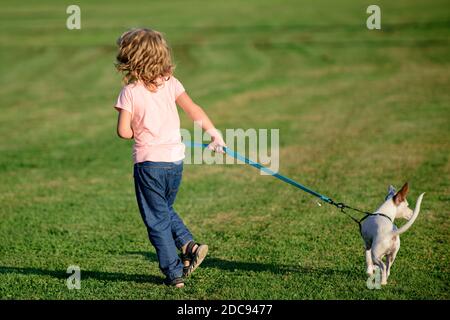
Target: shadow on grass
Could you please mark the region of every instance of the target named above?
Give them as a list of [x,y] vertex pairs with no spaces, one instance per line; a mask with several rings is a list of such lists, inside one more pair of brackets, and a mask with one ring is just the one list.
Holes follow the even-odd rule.
[[[162,284],[164,278],[152,275],[136,274],[130,274],[110,272],[90,271],[81,269],[81,279],[84,280],[89,279],[93,279],[101,281],[127,281],[141,283],[149,283]],[[26,275],[33,275],[50,276],[54,278],[65,280],[71,275],[67,273],[66,274],[66,270],[48,270],[30,267],[25,268],[17,267],[0,266],[0,274],[16,273]]]
[[[355,271],[349,270],[344,270],[328,268],[315,268],[300,266],[268,263],[233,261],[224,260],[219,258],[211,257],[207,257],[202,264],[202,268],[213,268],[231,272],[238,271],[267,272],[275,274],[301,273],[316,276],[349,275]],[[93,279],[101,281],[126,281],[140,283],[147,283],[162,284],[164,279],[163,277],[141,274],[131,274],[111,272],[106,272],[85,270],[81,269],[81,278],[84,280],[89,279]],[[18,274],[48,276],[62,280],[66,280],[70,275],[64,270],[49,270],[31,267],[22,267],[0,266],[0,274],[8,274],[13,273]],[[157,257],[155,253],[142,251],[132,251],[125,254],[140,255],[153,262],[157,263]]]
[[[292,265],[286,265],[270,263],[249,262],[235,261],[230,261],[208,256],[201,265],[202,268],[213,268],[231,272],[239,270],[240,271],[266,272],[270,272],[274,274],[301,273],[317,276],[322,275],[337,275],[335,274],[348,275],[355,272],[351,270],[343,270],[328,268],[316,268]],[[155,253],[142,251],[132,251],[125,254],[140,255],[153,262],[157,262],[157,257]]]

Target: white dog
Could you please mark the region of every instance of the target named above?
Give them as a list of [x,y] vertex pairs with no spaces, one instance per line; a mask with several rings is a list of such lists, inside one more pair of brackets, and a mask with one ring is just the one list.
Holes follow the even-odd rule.
[[[388,194],[384,203],[376,210],[374,214],[367,217],[363,222],[361,226],[361,232],[365,245],[366,252],[367,274],[372,275],[374,271],[374,265],[379,266],[381,273],[381,284],[385,285],[390,274],[390,270],[400,247],[400,240],[399,235],[403,233],[411,227],[419,213],[422,200],[424,193],[419,196],[417,200],[414,212],[408,207],[406,196],[409,190],[408,184],[406,182],[399,192],[395,193],[394,187],[390,186],[388,190]],[[394,224],[394,218],[404,218],[409,220],[405,225],[398,229]],[[386,263],[381,260],[386,256]]]

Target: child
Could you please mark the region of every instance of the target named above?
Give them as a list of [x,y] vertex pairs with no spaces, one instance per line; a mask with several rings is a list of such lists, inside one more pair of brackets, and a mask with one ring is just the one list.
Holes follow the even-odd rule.
[[[194,242],[192,235],[173,208],[174,203],[181,180],[185,147],[181,140],[179,119],[176,104],[184,110],[192,120],[200,124],[213,140],[208,147],[213,151],[223,153],[224,141],[201,107],[194,103],[185,91],[183,86],[173,75],[174,66],[172,62],[170,50],[161,33],[148,29],[133,29],[126,32],[118,39],[117,70],[124,74],[124,86],[114,107],[119,111],[117,129],[118,135],[124,139],[134,139],[133,153],[134,167],[134,180],[137,203],[151,243],[155,247],[160,268],[166,277],[164,284],[179,287],[184,287],[183,278],[189,275],[201,264],[207,253],[209,246]],[[181,260],[177,253],[177,247],[181,252]]]

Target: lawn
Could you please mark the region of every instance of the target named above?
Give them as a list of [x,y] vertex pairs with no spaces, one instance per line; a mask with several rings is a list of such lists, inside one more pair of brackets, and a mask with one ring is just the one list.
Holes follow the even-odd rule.
[[[450,207],[450,22],[448,1],[403,0],[399,1],[189,1],[76,1],[81,8],[81,30],[67,30],[66,24],[68,1],[2,1],[0,13],[0,99],[0,299],[450,299],[449,212]],[[121,87],[120,76],[114,70],[115,40],[125,29],[142,25],[163,31],[172,47],[177,66],[176,74],[196,102],[203,106],[218,128],[280,128],[280,172],[339,201],[372,211],[384,198],[389,183],[399,187],[407,180],[410,184],[409,202],[413,208],[418,194],[426,192],[418,220],[402,237],[402,245],[387,286],[378,291],[367,289],[363,248],[356,224],[329,205],[318,206],[316,198],[245,165],[186,165],[176,208],[199,242],[210,245],[209,257],[180,290],[166,287],[136,205],[132,176],[131,141],[119,140],[115,131],[117,112],[112,108]],[[366,7],[378,3],[382,12],[382,30],[366,29]],[[69,290],[66,286],[67,266],[78,265],[81,269],[81,290]],[[182,127],[192,130],[192,123],[182,114]]]

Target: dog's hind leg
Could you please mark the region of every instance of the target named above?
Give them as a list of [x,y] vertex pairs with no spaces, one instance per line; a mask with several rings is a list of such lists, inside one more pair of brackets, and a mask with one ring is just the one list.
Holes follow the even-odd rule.
[[370,277],[372,275],[374,270],[373,265],[373,263],[371,253],[371,249],[366,249],[365,252],[366,263],[367,267],[366,272]]
[[387,271],[385,263],[382,261],[383,257],[383,254],[381,254],[372,248],[372,260],[375,265],[379,267],[381,274],[381,285],[386,285],[387,283]]
[[391,265],[392,265],[393,257],[393,255],[392,254],[388,254],[386,257],[386,279],[389,278]]
[[380,259],[382,258],[373,258],[374,264],[379,267],[381,274],[381,285],[386,285],[387,283],[387,278],[386,273],[387,271],[385,263]]

